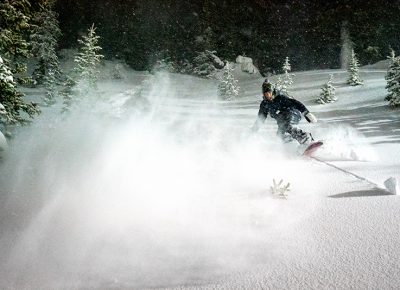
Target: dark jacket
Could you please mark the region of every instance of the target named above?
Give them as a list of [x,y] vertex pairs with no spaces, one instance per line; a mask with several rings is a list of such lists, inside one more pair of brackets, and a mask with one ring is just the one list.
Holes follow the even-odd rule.
[[260,108],[258,113],[258,117],[259,121],[263,122],[267,118],[268,114],[279,122],[281,116],[289,114],[295,114],[301,117],[300,112],[304,115],[308,112],[307,108],[300,102],[296,100],[280,94],[275,96],[273,100],[269,101],[263,100],[260,105]]

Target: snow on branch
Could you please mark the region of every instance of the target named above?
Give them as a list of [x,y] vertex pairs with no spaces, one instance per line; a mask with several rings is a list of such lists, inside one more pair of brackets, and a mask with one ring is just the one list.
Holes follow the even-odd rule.
[[278,182],[280,183],[276,183],[275,179],[273,179],[273,186],[270,187],[270,193],[277,197],[287,199],[288,194],[286,194],[290,191],[289,186],[290,188],[290,183],[284,184],[282,179]]

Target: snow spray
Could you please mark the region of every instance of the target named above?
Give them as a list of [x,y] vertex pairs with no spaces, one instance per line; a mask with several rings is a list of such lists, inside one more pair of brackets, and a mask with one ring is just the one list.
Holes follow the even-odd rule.
[[331,126],[327,126],[321,127],[316,130],[316,134],[318,138],[324,140],[324,146],[318,151],[316,155],[321,157],[325,160],[337,161],[341,160],[346,161],[346,160],[353,161],[374,161],[378,158],[376,153],[365,137],[353,127],[346,125],[339,125]]
[[[16,136],[0,169],[1,195],[0,222],[2,234],[0,240],[0,286],[26,289],[63,288],[158,287],[202,282],[216,279],[232,271],[272,258],[282,235],[300,241],[300,236],[292,237],[291,225],[302,220],[304,211],[311,203],[304,197],[296,197],[296,193],[310,190],[303,181],[311,172],[307,172],[302,161],[290,159],[277,141],[250,135],[249,128],[254,120],[253,114],[245,121],[228,110],[231,105],[218,100],[216,90],[212,83],[191,77],[165,74],[157,74],[144,83],[137,83],[127,91],[118,91],[119,85],[110,85],[101,95],[83,102],[61,118],[58,106],[49,108],[30,126],[22,129]],[[273,178],[291,182],[290,200],[285,201],[272,199],[269,189]]]

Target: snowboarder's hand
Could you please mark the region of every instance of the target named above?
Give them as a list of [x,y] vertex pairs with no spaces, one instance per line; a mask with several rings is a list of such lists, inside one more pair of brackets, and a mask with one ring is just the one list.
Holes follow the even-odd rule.
[[310,112],[307,112],[305,115],[306,120],[310,123],[315,123],[317,122],[317,118]]

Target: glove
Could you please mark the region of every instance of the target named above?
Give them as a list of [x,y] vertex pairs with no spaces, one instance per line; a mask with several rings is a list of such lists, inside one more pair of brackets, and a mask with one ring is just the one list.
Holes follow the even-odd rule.
[[317,118],[310,112],[305,112],[304,115],[305,119],[310,123],[315,123],[317,122]]

